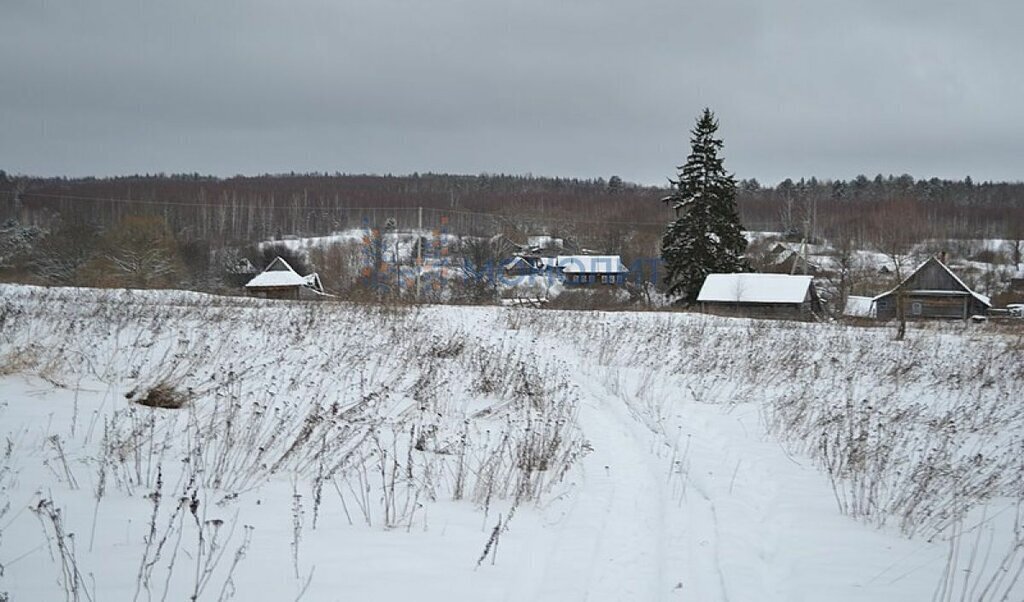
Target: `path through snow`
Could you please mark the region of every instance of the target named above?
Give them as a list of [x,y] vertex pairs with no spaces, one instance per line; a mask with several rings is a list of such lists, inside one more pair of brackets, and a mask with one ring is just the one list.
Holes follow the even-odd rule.
[[[550,523],[544,540],[534,543],[528,583],[510,593],[507,600],[602,600],[789,601],[829,599],[839,601],[917,599],[934,588],[946,546],[904,539],[890,531],[880,531],[838,514],[827,478],[803,459],[791,457],[764,430],[756,404],[716,405],[696,402],[678,380],[663,374],[654,393],[645,390],[639,370],[597,363],[570,344],[545,338],[535,331],[526,338],[537,361],[565,362],[563,371],[581,393],[579,422],[593,450],[585,459],[570,502]],[[660,416],[645,402],[661,396]]]

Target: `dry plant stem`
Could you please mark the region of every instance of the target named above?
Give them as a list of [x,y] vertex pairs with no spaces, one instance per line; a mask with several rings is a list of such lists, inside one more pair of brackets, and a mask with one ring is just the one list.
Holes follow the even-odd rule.
[[[51,557],[55,559],[59,558],[60,566],[60,574],[59,581],[64,590],[65,598],[68,602],[79,602],[83,597],[91,602],[94,598],[92,593],[87,586],[78,565],[74,542],[74,534],[66,531],[61,512],[50,499],[42,499],[30,509],[37,516],[49,545]],[[56,549],[56,557],[53,556]]]

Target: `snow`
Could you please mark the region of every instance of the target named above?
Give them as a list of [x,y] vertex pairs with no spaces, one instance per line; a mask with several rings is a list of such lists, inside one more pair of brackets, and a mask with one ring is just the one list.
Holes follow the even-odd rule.
[[507,297],[527,299],[538,298],[548,300],[557,298],[565,291],[561,279],[550,274],[540,273],[502,277],[498,279],[498,287],[502,297]]
[[[157,534],[171,533],[140,599],[189,599],[195,580],[199,533],[220,529],[224,554],[200,599],[218,600],[222,590],[238,600],[531,600],[832,601],[932,600],[950,554],[949,529],[932,529],[950,510],[943,500],[969,505],[956,578],[993,574],[1013,534],[1013,498],[1020,484],[995,469],[1002,461],[1015,475],[1024,423],[1013,403],[1024,391],[1024,373],[1006,365],[1017,338],[986,327],[912,326],[906,341],[894,342],[889,330],[735,319],[681,313],[548,311],[514,307],[379,307],[332,303],[287,303],[166,291],[111,291],[0,286],[0,493],[0,591],[15,601],[65,599],[59,551],[33,509],[52,499],[71,538],[83,584],[96,600],[134,599],[154,514]],[[539,480],[536,497],[517,504],[509,485],[522,473],[495,450],[519,450],[556,428],[567,454],[530,477]],[[822,450],[848,433],[869,460],[885,450],[884,478],[830,476]],[[181,410],[157,410],[131,404],[125,395],[164,379],[192,390],[193,402]],[[196,519],[186,504],[182,522],[170,520],[191,474],[198,476]],[[994,559],[964,572],[976,535]],[[946,471],[920,484],[925,452],[937,455]],[[496,553],[477,564],[499,517],[504,525]],[[852,510],[858,491],[872,491],[883,504]],[[471,464],[464,494],[453,495],[459,462]],[[392,466],[397,474],[395,505],[384,504]],[[230,576],[231,561],[247,533],[252,541]],[[163,480],[160,510],[153,514],[158,471]],[[913,538],[903,528],[907,516],[918,517]],[[857,416],[875,426],[860,435]],[[402,519],[383,524],[389,506]],[[932,431],[955,417],[958,428]],[[1019,583],[1005,599],[1023,599]]]
[[531,247],[540,248],[562,247],[564,244],[564,239],[555,237],[548,235],[534,235],[527,237],[527,246]]
[[786,303],[803,303],[807,297],[813,276],[805,275],[759,274],[741,273],[734,274],[709,274],[706,279],[698,296],[698,302]]
[[[432,255],[441,247],[453,247],[458,245],[460,237],[452,233],[413,229],[398,231],[382,230],[380,234],[385,260],[403,262],[413,259],[416,241],[423,237],[426,241],[424,256]],[[365,246],[372,235],[371,229],[366,228],[354,228],[333,233],[325,236],[307,237],[265,241],[260,246],[283,245],[294,251],[306,252],[314,248],[328,248],[334,246],[345,246],[354,247]]]

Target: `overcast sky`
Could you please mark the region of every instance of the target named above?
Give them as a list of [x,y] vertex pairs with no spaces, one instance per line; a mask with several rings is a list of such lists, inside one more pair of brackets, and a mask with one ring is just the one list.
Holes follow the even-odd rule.
[[149,172],[197,172],[224,175],[295,171],[339,171],[348,173],[495,172],[591,177],[616,175],[642,183],[664,183],[688,154],[688,131],[704,105],[719,116],[727,169],[772,184],[785,177],[847,178],[880,173],[1017,181],[1024,179],[1024,1],[1012,0],[969,2],[936,0],[748,0],[741,2],[673,0],[187,0],[0,0],[0,170],[38,175],[110,175]]

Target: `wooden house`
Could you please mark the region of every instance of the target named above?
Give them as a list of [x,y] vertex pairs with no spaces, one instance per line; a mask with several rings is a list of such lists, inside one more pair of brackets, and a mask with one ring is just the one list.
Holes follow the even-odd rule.
[[989,298],[972,290],[941,261],[937,257],[932,257],[916,269],[895,288],[875,297],[873,301],[877,318],[881,320],[889,320],[897,317],[898,302],[902,299],[906,319],[961,319],[966,320],[972,316],[986,314],[991,307],[991,302]]
[[619,255],[561,255],[554,257],[547,257],[541,258],[541,265],[546,270],[558,274],[567,286],[584,286],[619,285],[623,284],[629,271],[623,263]]
[[1015,293],[1024,293],[1024,268],[1019,267],[1011,277],[1010,281],[1009,290]]
[[257,275],[244,285],[249,295],[271,299],[290,299],[295,300],[314,297],[325,294],[319,276],[315,273],[305,276],[299,275],[282,257],[276,257],[263,272]]
[[821,315],[821,303],[810,275],[795,275],[747,273],[708,274],[697,298],[703,312],[718,314],[751,317],[801,319],[808,320]]

